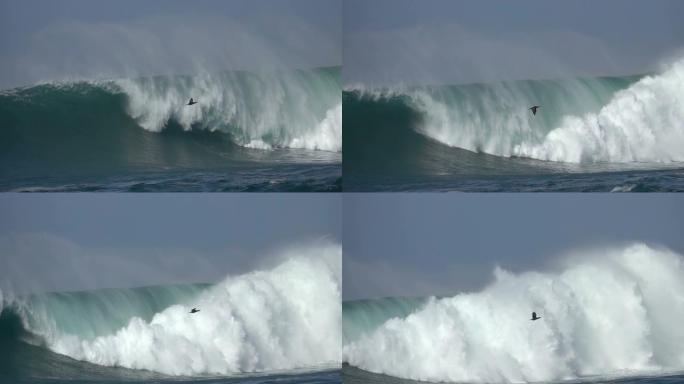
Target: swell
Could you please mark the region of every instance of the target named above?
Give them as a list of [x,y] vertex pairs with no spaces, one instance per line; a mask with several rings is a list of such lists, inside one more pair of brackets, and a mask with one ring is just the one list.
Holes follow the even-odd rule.
[[[658,164],[684,161],[684,106],[680,92],[684,84],[684,60],[671,65],[661,73],[647,76],[607,77],[555,80],[523,81],[452,86],[369,88],[362,86],[350,86],[345,93],[345,122],[348,102],[359,104],[368,120],[379,120],[383,110],[390,105],[411,119],[405,122],[396,121],[394,132],[406,136],[408,129],[445,146],[504,157],[519,157],[548,161],[579,164],[608,163],[626,164],[640,162]],[[528,108],[533,105],[542,105],[537,115],[533,116]],[[361,117],[349,129],[356,130],[365,122]],[[385,147],[393,144],[391,137],[385,137]]]
[[[367,327],[356,340],[345,340],[343,355],[344,362],[368,371],[414,380],[461,382],[528,382],[573,379],[590,376],[625,375],[655,375],[684,370],[684,332],[678,324],[684,319],[684,257],[668,250],[653,248],[640,243],[624,248],[583,253],[568,260],[562,270],[546,273],[533,272],[515,275],[497,268],[494,282],[481,292],[459,294],[452,297],[426,299],[426,303],[408,315],[396,316],[396,309],[385,310],[387,320],[380,325],[367,323],[363,311],[344,312],[344,323],[355,323],[360,328]],[[528,321],[531,311],[539,312],[543,319],[535,322]]]
[[[335,153],[341,151],[341,112],[339,68],[325,68],[315,70],[282,72],[259,75],[245,72],[229,72],[191,76],[159,77],[90,82],[52,83],[0,92],[0,158],[3,164],[3,174],[24,174],[47,168],[69,171],[77,165],[82,172],[108,168],[142,169],[174,167],[196,168],[260,161],[264,149],[294,148],[308,151],[319,150]],[[200,102],[192,106],[185,105],[191,96]]]
[[[271,269],[228,278],[216,284],[187,285],[41,294],[17,298],[5,297],[0,314],[0,348],[6,351],[19,350],[42,361],[34,364],[67,364],[66,371],[74,371],[83,362],[98,366],[150,371],[168,375],[198,376],[203,375],[228,375],[255,372],[269,372],[329,366],[340,362],[340,247],[333,245],[324,245],[285,254],[282,263]],[[194,306],[201,310],[195,314],[188,313]]]

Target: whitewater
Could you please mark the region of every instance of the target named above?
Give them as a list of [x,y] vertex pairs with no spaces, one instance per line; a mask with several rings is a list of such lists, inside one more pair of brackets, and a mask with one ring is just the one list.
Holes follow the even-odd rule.
[[[362,85],[350,85],[344,89],[365,100],[401,99],[424,117],[414,128],[417,132],[448,146],[505,157],[520,157],[548,161],[583,164],[592,163],[649,163],[660,164],[684,161],[684,99],[681,94],[684,84],[684,59],[666,67],[661,73],[644,76],[630,76],[618,78],[587,78],[552,80],[536,80],[454,86],[422,86],[369,87]],[[528,108],[533,105],[541,105],[540,113],[533,117]]]
[[[314,69],[263,72],[231,71],[185,75],[42,83],[33,86],[0,91],[0,190],[21,191],[183,191],[333,191],[341,189],[342,116],[340,67]],[[186,105],[191,97],[199,102],[191,106]]]
[[[162,131],[171,120],[180,125],[183,130],[201,129],[224,131],[231,134],[238,144],[247,147],[260,149],[285,148],[298,148],[339,152],[341,148],[341,115],[340,86],[334,70],[263,73],[258,75],[245,72],[229,72],[218,74],[205,73],[189,77],[121,79],[103,85],[115,92],[123,92],[127,97],[127,111],[143,129],[154,132]],[[184,106],[191,95],[200,102],[192,107]]]
[[[344,314],[345,332],[343,361],[367,371],[408,379],[438,382],[533,382],[621,376],[655,376],[684,371],[684,291],[684,257],[669,250],[642,244],[634,244],[617,248],[577,252],[567,258],[559,269],[549,272],[528,272],[516,274],[497,268],[494,281],[480,292],[458,294],[451,297],[414,299],[403,306],[412,310],[408,314],[396,309],[385,310],[389,302],[382,299],[372,312],[362,308],[374,306],[370,300],[354,311],[347,311],[348,306],[356,306],[354,302],[346,303]],[[529,320],[532,310],[543,317],[535,323]],[[378,312],[386,311],[384,322],[377,321]],[[368,322],[369,314],[376,320]]]
[[[145,370],[176,376],[231,375],[252,372],[272,372],[340,367],[341,326],[341,246],[330,244],[285,252],[277,266],[236,276],[229,276],[215,284],[158,287],[47,294],[18,297],[0,293],[3,300],[1,312],[18,314],[25,332],[21,340],[71,358],[103,366]],[[201,310],[195,314],[188,314],[193,306]]]

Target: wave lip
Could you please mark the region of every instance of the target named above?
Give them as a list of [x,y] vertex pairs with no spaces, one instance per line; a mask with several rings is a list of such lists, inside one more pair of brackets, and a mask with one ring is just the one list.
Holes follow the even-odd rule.
[[[52,351],[79,360],[103,366],[147,370],[169,375],[197,376],[202,375],[228,375],[246,373],[328,368],[333,364],[340,365],[341,326],[340,321],[341,248],[336,245],[323,245],[286,253],[282,263],[271,269],[228,278],[180,300],[152,314],[134,314],[121,326],[112,331],[110,327],[99,327],[91,322],[106,321],[108,312],[126,310],[126,306],[112,305],[117,301],[99,297],[101,315],[77,313],[80,306],[70,306],[72,319],[84,328],[95,329],[94,333],[65,329],[55,321],[55,312],[37,311],[30,301],[15,301],[9,304],[22,315],[24,326]],[[189,310],[194,307],[200,308],[200,313],[189,314]]]
[[[673,252],[637,244],[622,249],[606,251],[573,261],[565,270],[555,273],[528,273],[516,275],[497,269],[495,282],[481,292],[440,299],[433,298],[421,309],[404,318],[395,317],[361,338],[343,345],[343,360],[364,370],[414,380],[462,382],[528,382],[573,379],[590,376],[654,374],[684,370],[684,330],[678,325],[684,317],[684,257]],[[543,321],[529,322],[529,314],[536,310],[543,317]]]

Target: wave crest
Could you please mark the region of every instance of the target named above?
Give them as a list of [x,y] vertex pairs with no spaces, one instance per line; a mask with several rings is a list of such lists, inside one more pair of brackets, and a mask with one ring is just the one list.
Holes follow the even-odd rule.
[[[440,86],[371,88],[360,85],[347,86],[346,90],[362,100],[402,100],[407,106],[420,113],[422,119],[412,128],[417,132],[448,146],[505,157],[522,157],[548,161],[571,163],[667,163],[684,161],[684,98],[681,94],[684,84],[684,59],[671,65],[660,74],[639,77],[635,76],[554,80],[536,80],[452,86]],[[541,105],[540,111],[534,117],[528,109],[531,105]]]
[[[339,364],[341,339],[340,322],[341,248],[336,245],[320,245],[287,253],[282,263],[271,269],[228,278],[218,284],[206,287],[199,293],[194,290],[192,296],[182,295],[171,305],[152,314],[137,314],[130,317],[125,324],[113,331],[96,323],[109,321],[110,312],[127,311],[138,304],[135,300],[130,307],[121,303],[122,292],[113,295],[117,300],[99,296],[93,310],[102,312],[78,313],[73,296],[67,303],[71,309],[60,315],[69,317],[73,323],[96,331],[83,333],[78,330],[66,330],[55,321],[56,313],[43,306],[39,308],[29,301],[11,303],[23,316],[25,325],[30,332],[41,337],[50,350],[80,360],[102,365],[148,370],[173,375],[222,374],[284,370]],[[195,314],[188,313],[194,306],[201,311]],[[156,299],[146,295],[141,300]]]
[[684,84],[684,62],[679,62],[660,75],[645,77],[627,89],[617,92],[610,102],[597,113],[588,113],[582,116],[566,116],[558,127],[549,132],[540,143],[524,142],[515,146],[513,150],[514,155],[545,160],[579,163],[588,162],[659,162],[663,163],[684,161],[684,99],[681,95]]
[[[204,129],[229,133],[239,145],[262,149],[284,147],[341,151],[341,106],[338,119],[334,116],[340,103],[339,70],[321,69],[309,71],[283,72],[257,75],[244,72],[232,72],[220,74],[206,74],[189,77],[132,79],[114,80],[115,87],[128,96],[127,111],[144,129],[155,132],[161,131],[171,122],[177,123],[185,130]],[[199,102],[191,107],[185,105],[191,96]]]
[[[343,358],[350,364],[369,371],[417,380],[463,382],[526,382],[570,379],[582,376],[646,372],[658,374],[665,370],[684,370],[684,331],[678,324],[684,317],[684,260],[681,255],[639,244],[622,249],[603,252],[575,262],[560,273],[529,273],[515,275],[499,269],[494,283],[481,292],[440,299],[432,298],[424,307],[405,317],[394,317],[343,347]],[[542,321],[531,322],[528,317],[533,310],[541,313]]]

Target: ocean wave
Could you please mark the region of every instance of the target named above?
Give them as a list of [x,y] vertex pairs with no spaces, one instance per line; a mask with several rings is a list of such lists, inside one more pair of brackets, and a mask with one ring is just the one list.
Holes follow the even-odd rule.
[[[121,79],[113,82],[128,98],[127,112],[146,130],[157,132],[163,130],[171,120],[177,123],[185,130],[202,129],[223,131],[230,134],[239,145],[262,149],[285,147],[319,150],[341,151],[341,119],[339,70],[317,70],[312,71],[282,72],[258,75],[241,72],[231,72],[220,74],[207,74],[190,77],[132,79]],[[191,96],[197,99],[199,104],[192,106],[184,105]]]
[[[281,263],[275,267],[238,276],[230,276],[221,282],[213,285],[140,288],[71,293],[59,293],[3,300],[3,318],[12,313],[19,314],[24,330],[53,352],[78,360],[105,366],[148,370],[170,375],[226,375],[249,372],[267,372],[326,366],[340,363],[340,324],[341,248],[336,245],[322,245],[286,253]],[[194,307],[201,309],[196,315],[187,313]],[[13,322],[2,322],[4,326],[11,327]]]
[[[259,149],[294,148],[340,152],[341,148],[340,68],[323,68],[311,70],[286,71],[258,74],[236,71],[188,76],[166,76],[93,81],[50,83],[4,91],[0,95],[0,108],[5,118],[2,135],[8,140],[16,140],[26,130],[37,131],[48,139],[58,133],[65,140],[86,130],[107,134],[113,143],[131,135],[122,127],[129,123],[125,116],[141,129],[150,132],[160,132],[174,128],[183,131],[203,131],[224,133],[237,145]],[[188,107],[187,100],[192,97],[199,103]],[[112,126],[111,121],[119,122],[118,126]]]
[[[661,73],[647,76],[607,77],[555,80],[537,80],[453,86],[393,87],[369,87],[359,84],[345,87],[345,91],[367,101],[399,99],[423,117],[412,128],[417,132],[448,146],[505,157],[522,157],[548,161],[571,163],[667,163],[684,161],[684,100],[681,96],[681,90],[684,86],[684,60],[671,65]],[[535,117],[527,108],[533,105],[542,106]]]
[[[384,322],[365,330],[356,340],[346,341],[343,350],[343,359],[350,364],[368,371],[409,379],[442,382],[529,382],[562,380],[597,375],[621,375],[656,374],[684,370],[684,330],[679,325],[684,317],[684,257],[668,250],[653,248],[643,244],[636,244],[625,248],[585,253],[569,260],[562,271],[550,273],[524,273],[519,276],[497,268],[495,282],[480,292],[463,294],[444,298],[430,298],[426,304],[405,316],[392,315]],[[356,313],[344,322],[357,322],[363,327],[364,320]],[[535,322],[528,320],[532,311],[539,313],[543,319]]]

